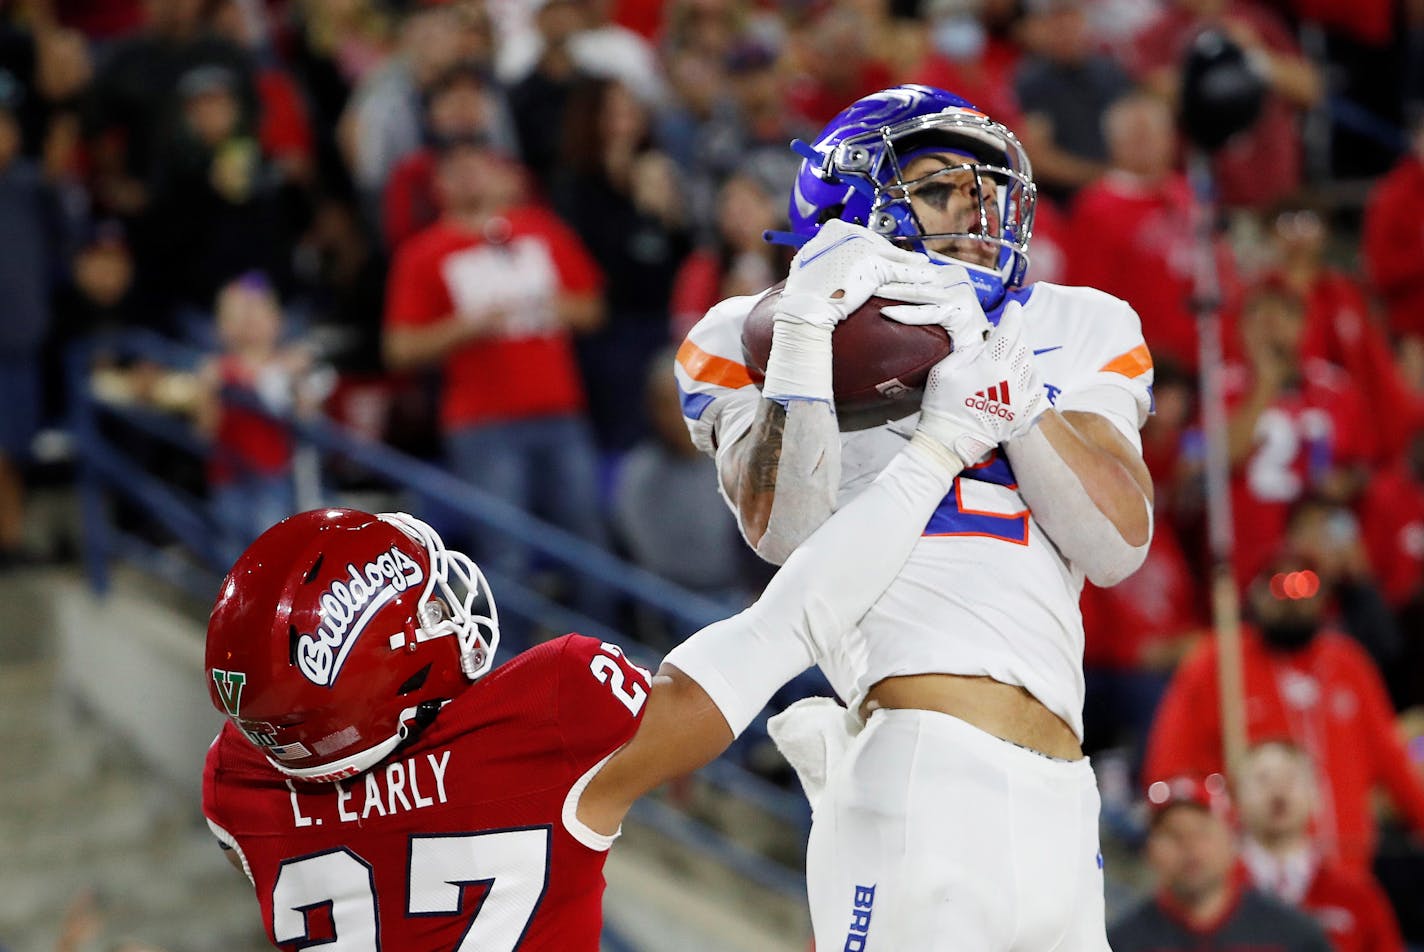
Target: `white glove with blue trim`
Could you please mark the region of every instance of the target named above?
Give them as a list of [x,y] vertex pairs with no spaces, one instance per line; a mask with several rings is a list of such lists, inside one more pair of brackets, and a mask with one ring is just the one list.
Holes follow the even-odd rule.
[[816,235],[796,253],[774,313],[773,338],[762,395],[783,402],[792,399],[832,401],[831,334],[835,326],[875,295],[916,303],[938,302],[960,276],[935,264],[925,255],[901,249],[863,226],[834,219],[824,224]]

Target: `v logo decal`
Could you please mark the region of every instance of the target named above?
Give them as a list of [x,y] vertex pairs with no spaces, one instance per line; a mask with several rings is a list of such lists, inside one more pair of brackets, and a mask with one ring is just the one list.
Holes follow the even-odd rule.
[[220,669],[213,669],[212,675],[220,699],[228,715],[235,718],[239,716],[242,690],[246,679],[245,673],[225,671]]

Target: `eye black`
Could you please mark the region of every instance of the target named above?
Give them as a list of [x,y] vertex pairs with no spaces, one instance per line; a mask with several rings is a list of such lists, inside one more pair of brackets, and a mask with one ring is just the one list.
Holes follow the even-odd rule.
[[940,183],[929,183],[916,190],[916,195],[927,204],[938,210],[945,210],[949,197],[954,190],[953,186]]

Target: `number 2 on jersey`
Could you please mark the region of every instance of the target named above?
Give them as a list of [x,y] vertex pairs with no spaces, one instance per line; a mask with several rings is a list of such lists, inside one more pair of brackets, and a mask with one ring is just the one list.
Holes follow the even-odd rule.
[[[632,715],[638,715],[647,698],[647,692],[643,685],[635,681],[629,686],[625,686],[625,677],[621,666],[615,658],[623,658],[623,652],[619,647],[604,641],[599,648],[607,654],[596,654],[590,663],[590,670],[599,682],[608,684],[614,697],[627,708]],[[650,682],[651,676],[646,670],[639,669]]]
[[985,483],[1013,490],[1017,489],[1016,478],[1001,452],[997,450],[985,462],[966,469],[955,481],[951,491],[938,506],[928,522],[924,534],[928,536],[977,536],[998,539],[1020,545],[1027,545],[1029,536],[1029,510],[1025,508],[1010,512],[994,512],[965,506],[962,485],[964,481]]
[[[548,887],[549,826],[539,826],[450,835],[412,835],[409,839],[407,916],[454,916],[463,913],[471,920],[454,952],[516,952]],[[284,862],[273,887],[273,933],[277,943],[300,949],[318,946],[327,952],[366,952],[381,949],[374,872],[365,860],[345,847]],[[309,915],[324,905],[330,909],[332,939],[312,939]],[[488,886],[483,898],[470,902],[465,886]]]

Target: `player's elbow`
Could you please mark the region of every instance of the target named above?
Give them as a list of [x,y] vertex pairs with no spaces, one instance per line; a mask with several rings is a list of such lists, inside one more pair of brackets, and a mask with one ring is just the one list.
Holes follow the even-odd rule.
[[1142,566],[1150,549],[1151,530],[1149,525],[1144,542],[1134,545],[1117,533],[1110,530],[1103,535],[1109,537],[1099,540],[1087,540],[1080,558],[1075,560],[1089,581],[1099,588],[1108,588],[1116,585],[1128,578]]
[[746,536],[753,549],[760,558],[774,565],[783,565],[794,550],[796,545],[778,535],[774,535],[764,531],[754,540],[750,535]]
[[739,505],[737,515],[739,528],[746,542],[760,558],[774,565],[782,565],[794,550],[795,544],[788,545],[782,533],[769,533],[770,506],[759,500]]
[[1139,555],[1094,566],[1091,570],[1085,569],[1085,574],[1089,581],[1099,588],[1109,588],[1121,583],[1137,571],[1145,560],[1147,546],[1143,546]]

